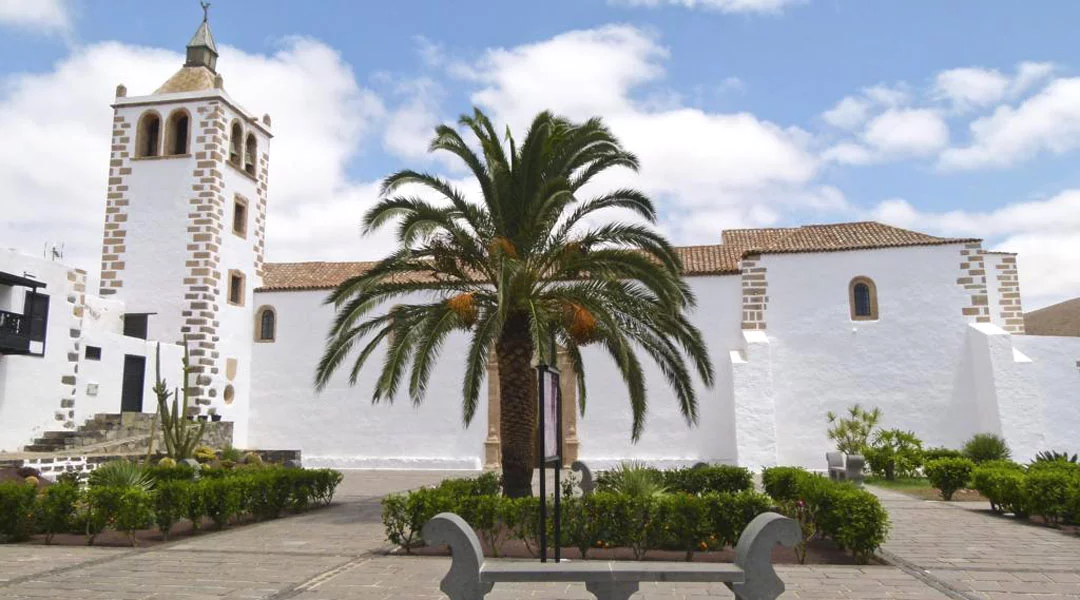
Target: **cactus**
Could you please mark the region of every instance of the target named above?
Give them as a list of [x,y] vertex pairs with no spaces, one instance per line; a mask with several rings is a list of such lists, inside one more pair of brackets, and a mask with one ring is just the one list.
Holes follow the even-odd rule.
[[[179,403],[181,396],[179,387],[170,391],[160,372],[160,342],[156,348],[155,381],[153,391],[157,398],[158,414],[162,427],[163,438],[165,443],[167,456],[177,460],[182,460],[191,457],[195,448],[201,440],[205,432],[206,422],[201,420],[198,424],[187,419],[186,415],[189,403],[189,378],[191,371],[188,348],[186,338],[183,343],[184,353],[182,374],[183,380],[182,409]],[[169,401],[172,400],[170,409]]]

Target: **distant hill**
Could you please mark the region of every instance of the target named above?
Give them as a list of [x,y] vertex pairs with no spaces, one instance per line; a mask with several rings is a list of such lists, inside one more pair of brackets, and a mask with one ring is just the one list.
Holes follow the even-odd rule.
[[1080,298],[1075,298],[1025,314],[1025,333],[1029,335],[1070,336],[1080,336]]

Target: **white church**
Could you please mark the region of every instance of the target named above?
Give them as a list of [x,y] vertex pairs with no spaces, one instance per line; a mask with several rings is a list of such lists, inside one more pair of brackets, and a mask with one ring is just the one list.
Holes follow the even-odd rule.
[[[180,379],[181,339],[188,339],[192,365],[193,417],[231,422],[235,447],[301,450],[305,464],[343,468],[497,469],[499,457],[497,378],[489,376],[488,403],[468,429],[462,423],[460,393],[465,334],[448,339],[423,405],[369,403],[377,368],[369,369],[352,388],[341,375],[317,395],[312,381],[334,310],[322,302],[331,289],[371,263],[266,263],[264,256],[272,128],[270,116],[251,113],[227,93],[217,69],[217,49],[205,20],[188,45],[185,64],[152,93],[116,88],[98,291],[87,290],[87,271],[13,250],[0,251],[0,451],[16,452],[51,431],[78,432],[95,414],[154,413],[154,353],[160,342],[162,374],[173,384]],[[1026,335],[1015,255],[987,250],[978,239],[947,239],[870,222],[718,231],[716,244],[680,248],[685,276],[700,302],[691,318],[704,334],[718,375],[712,389],[699,388],[700,425],[688,429],[658,370],[649,371],[650,399],[645,431],[638,443],[630,444],[630,412],[621,379],[606,356],[586,350],[588,411],[578,415],[574,386],[564,386],[564,455],[602,466],[630,458],[666,465],[711,461],[751,466],[799,464],[820,469],[827,449],[825,413],[858,403],[883,409],[885,426],[912,430],[929,444],[957,447],[975,432],[1003,434],[1019,460],[1045,449],[1080,451],[1080,337]]]

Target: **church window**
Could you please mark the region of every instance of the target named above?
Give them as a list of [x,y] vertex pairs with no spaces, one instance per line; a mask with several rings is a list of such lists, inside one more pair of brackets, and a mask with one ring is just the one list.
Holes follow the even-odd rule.
[[100,361],[102,353],[101,347],[91,346],[87,345],[85,348],[85,357],[87,360]]
[[223,400],[226,405],[230,405],[234,402],[235,398],[235,391],[233,385],[229,384],[224,388],[223,395]]
[[154,157],[160,155],[161,121],[160,115],[154,111],[147,111],[140,119],[137,131],[136,140],[136,157]]
[[251,175],[256,175],[257,153],[257,143],[254,134],[249,133],[246,138],[244,160],[244,170]]
[[242,151],[243,145],[243,133],[242,128],[239,122],[233,121],[231,128],[229,162],[235,166],[240,168],[241,162]]
[[230,269],[228,283],[228,293],[227,295],[229,304],[237,306],[244,306],[244,291],[245,277],[242,272]]
[[876,290],[876,286],[872,280],[866,277],[856,277],[849,283],[849,297],[851,320],[878,320],[878,306]]
[[255,342],[271,342],[275,341],[276,333],[276,313],[272,306],[262,306],[256,313],[256,323],[255,325],[256,333]]
[[168,155],[183,155],[188,154],[190,118],[188,112],[182,109],[178,109],[171,114],[168,119],[166,135],[166,151]]
[[242,238],[246,238],[248,214],[248,203],[246,199],[238,195],[234,197],[232,229],[233,233]]

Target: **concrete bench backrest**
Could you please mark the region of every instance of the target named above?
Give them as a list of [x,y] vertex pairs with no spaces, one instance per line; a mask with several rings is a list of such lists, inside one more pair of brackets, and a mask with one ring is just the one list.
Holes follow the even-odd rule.
[[827,452],[826,455],[828,468],[832,469],[835,468],[844,468],[845,464],[845,457],[843,452]]

